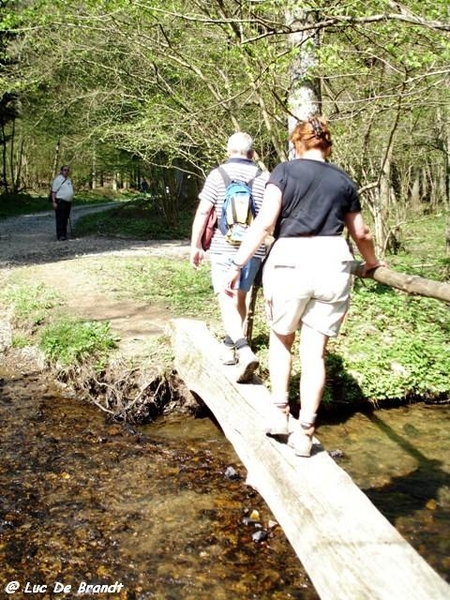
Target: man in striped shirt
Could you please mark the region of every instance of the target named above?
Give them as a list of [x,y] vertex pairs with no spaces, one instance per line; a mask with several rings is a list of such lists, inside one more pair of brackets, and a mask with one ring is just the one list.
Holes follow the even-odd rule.
[[[235,263],[233,259],[239,247],[229,243],[216,226],[209,251],[213,289],[218,299],[224,329],[226,334],[222,350],[222,363],[228,365],[238,364],[237,382],[243,383],[251,381],[259,362],[249,345],[244,330],[247,313],[246,297],[251,287],[265,252],[265,247],[263,243],[253,257],[244,267]],[[229,138],[227,146],[228,160],[220,166],[227,174],[231,180],[252,181],[252,193],[257,213],[263,201],[265,186],[269,176],[268,171],[261,171],[252,159],[254,155],[252,138],[245,132],[237,132]],[[220,217],[225,198],[226,184],[218,167],[209,172],[199,196],[200,202],[193,222],[191,244],[191,263],[196,270],[205,258],[205,252],[202,247],[201,239],[212,208],[216,209],[216,214]],[[227,294],[225,290],[227,277],[230,267],[236,268],[241,274],[234,294]]]

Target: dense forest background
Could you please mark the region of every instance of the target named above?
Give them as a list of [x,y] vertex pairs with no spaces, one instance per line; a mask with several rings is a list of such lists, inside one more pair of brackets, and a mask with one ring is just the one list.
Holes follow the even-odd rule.
[[254,138],[260,161],[269,169],[289,156],[288,132],[294,121],[318,110],[330,120],[334,137],[333,160],[349,172],[360,188],[364,207],[371,219],[379,251],[394,250],[401,242],[401,225],[413,213],[448,211],[450,204],[450,23],[449,0],[283,1],[273,0],[0,0],[0,150],[2,154],[0,192],[4,195],[45,190],[61,163],[70,163],[76,188],[117,190],[138,187],[145,176],[153,193],[162,196],[168,219],[176,220],[181,212],[193,209],[204,173],[223,159],[227,137],[237,129],[248,131]]

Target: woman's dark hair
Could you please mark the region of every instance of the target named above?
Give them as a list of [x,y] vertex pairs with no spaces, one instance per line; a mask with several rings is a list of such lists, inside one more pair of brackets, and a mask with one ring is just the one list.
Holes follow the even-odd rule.
[[307,120],[298,122],[291,135],[290,139],[296,149],[299,144],[302,144],[302,148],[306,150],[317,149],[321,150],[326,156],[330,154],[332,144],[331,135],[328,125],[325,119],[319,115],[314,115]]

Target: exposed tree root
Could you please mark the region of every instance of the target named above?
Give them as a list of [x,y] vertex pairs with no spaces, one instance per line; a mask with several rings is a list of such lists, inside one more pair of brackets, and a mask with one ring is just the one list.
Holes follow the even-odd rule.
[[105,369],[99,373],[90,365],[85,365],[72,369],[58,370],[57,375],[58,379],[68,384],[86,399],[111,416],[113,419],[135,424],[146,423],[150,422],[160,415],[175,412],[198,414],[201,410],[200,405],[178,376],[176,372],[172,370],[168,372],[161,369],[135,365],[131,365],[122,358],[118,358]]

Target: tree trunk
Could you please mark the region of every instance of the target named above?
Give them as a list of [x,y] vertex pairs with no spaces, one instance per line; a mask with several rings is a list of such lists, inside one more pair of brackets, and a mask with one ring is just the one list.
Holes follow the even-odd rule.
[[[264,430],[270,415],[270,393],[266,387],[258,383],[236,384],[234,367],[224,367],[219,360],[220,344],[201,321],[179,319],[172,322],[172,340],[176,370],[188,388],[207,404],[248,472],[247,483],[255,488],[264,499],[305,568],[321,600],[354,599],[389,600],[396,599],[421,600],[428,598],[443,600],[448,598],[449,586],[413,549],[319,444],[315,437],[313,455],[307,459],[297,457],[288,445],[264,435]],[[295,425],[295,420],[290,418],[291,427]]]
[[20,142],[19,151],[17,155],[15,163],[14,178],[13,184],[16,191],[20,191],[21,187],[22,172],[24,159],[24,147],[25,141],[22,135]]
[[420,184],[420,173],[419,169],[415,169],[413,182],[412,185],[410,197],[411,207],[412,211],[416,214],[420,214],[421,210]]
[[2,182],[0,182],[3,186],[5,192],[8,193],[9,188],[8,184],[7,167],[7,149],[6,134],[4,124],[5,123],[1,123],[1,131],[2,137],[1,141],[2,147],[2,156],[3,160],[2,163]]
[[[368,276],[379,282],[390,286],[405,292],[433,298],[450,303],[450,284],[427,279],[418,276],[408,275],[403,273],[395,272],[385,267],[378,267],[369,273]],[[356,263],[353,269],[353,273],[358,276],[362,276],[362,263]]]
[[[320,44],[318,30],[306,31],[294,31],[298,26],[314,22],[315,18],[314,14],[299,8],[286,13],[286,22],[289,27],[294,30],[289,36],[289,40],[292,47],[297,49],[297,57],[292,61],[290,87],[288,103],[288,131],[290,135],[298,121],[304,120],[313,115],[321,112],[320,89],[319,81],[310,76],[310,69],[316,65],[316,50]],[[294,149],[291,144],[289,155],[290,160],[295,158]]]
[[97,167],[96,166],[96,149],[94,145],[92,153],[92,161],[91,182],[91,189],[94,190],[96,189]]
[[51,182],[56,175],[59,170],[58,168],[60,152],[60,148],[61,142],[60,144],[60,139],[58,139],[55,148],[53,160],[53,164],[52,171],[50,179]]

